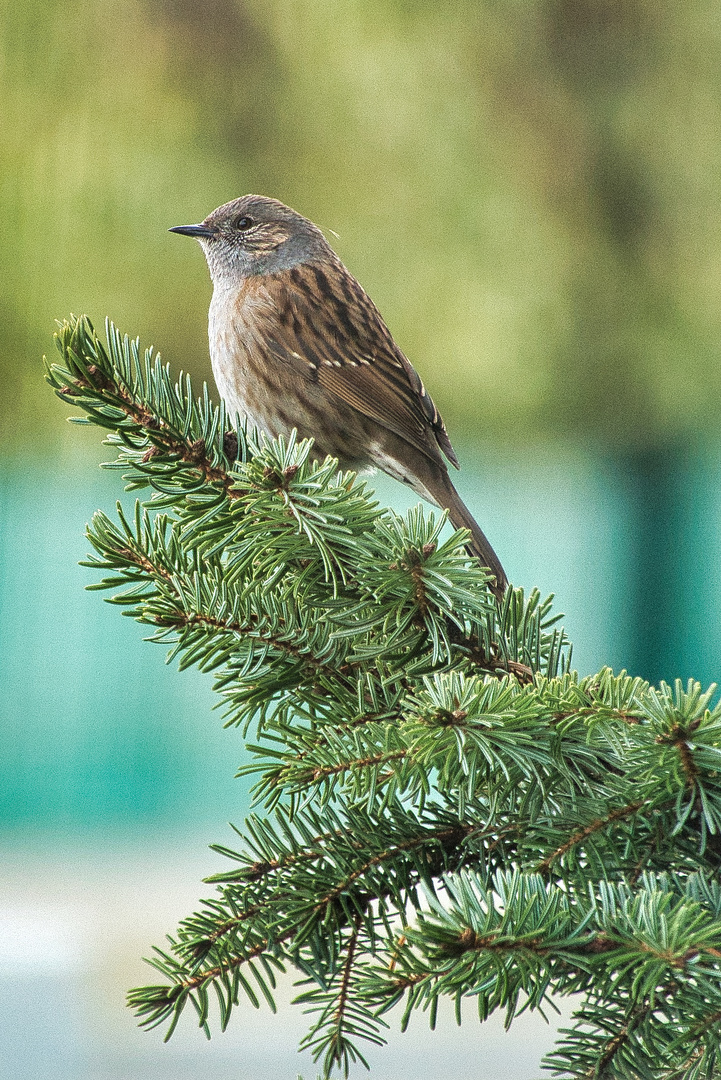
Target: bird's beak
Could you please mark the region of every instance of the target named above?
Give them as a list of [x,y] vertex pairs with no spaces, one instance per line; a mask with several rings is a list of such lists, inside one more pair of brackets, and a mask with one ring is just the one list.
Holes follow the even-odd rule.
[[217,230],[213,227],[201,223],[191,225],[172,227],[169,231],[196,238],[211,238],[215,236]]

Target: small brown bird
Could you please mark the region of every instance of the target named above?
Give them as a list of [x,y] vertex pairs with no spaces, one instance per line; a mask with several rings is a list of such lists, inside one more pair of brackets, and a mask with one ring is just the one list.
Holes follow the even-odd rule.
[[288,435],[294,427],[301,437],[313,437],[316,457],[335,456],[342,467],[362,471],[375,466],[408,485],[423,498],[447,510],[453,526],[471,530],[470,550],[495,576],[494,594],[500,599],[508,581],[497,555],[453,486],[443,455],[458,469],[459,465],[442,419],[413,366],[394,341],[376,306],[336,255],[317,226],[284,204],[264,196],[248,195],[218,207],[200,224],[174,227],[171,231],[198,238],[206,258],[214,287],[209,314],[210,353],[215,381],[230,413],[248,417],[250,424],[272,436]]

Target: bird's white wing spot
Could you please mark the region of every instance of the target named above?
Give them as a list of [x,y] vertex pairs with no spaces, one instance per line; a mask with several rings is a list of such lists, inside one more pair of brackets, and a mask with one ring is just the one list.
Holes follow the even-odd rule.
[[439,505],[428,489],[416,478],[408,474],[406,467],[395,458],[390,456],[380,443],[372,442],[368,449],[368,457],[372,463],[393,478],[409,486],[424,499],[434,505]]

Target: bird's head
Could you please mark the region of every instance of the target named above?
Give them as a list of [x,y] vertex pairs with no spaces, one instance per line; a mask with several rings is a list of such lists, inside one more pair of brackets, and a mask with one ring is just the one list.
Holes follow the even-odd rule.
[[247,195],[225,204],[212,211],[200,224],[174,227],[170,231],[197,238],[205,254],[214,284],[225,285],[249,276],[275,273],[328,254],[330,249],[320,229],[309,220],[277,200],[257,195]]

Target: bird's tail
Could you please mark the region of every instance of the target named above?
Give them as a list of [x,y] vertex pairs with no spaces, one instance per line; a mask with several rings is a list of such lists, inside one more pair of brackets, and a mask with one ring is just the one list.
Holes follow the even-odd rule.
[[448,510],[450,520],[454,527],[468,529],[471,533],[471,539],[468,545],[469,552],[477,558],[482,565],[488,568],[495,576],[495,585],[491,582],[489,586],[499,602],[504,594],[509,581],[497,555],[480,527],[458,494],[447,472],[444,472],[439,478],[432,493],[437,504]]

